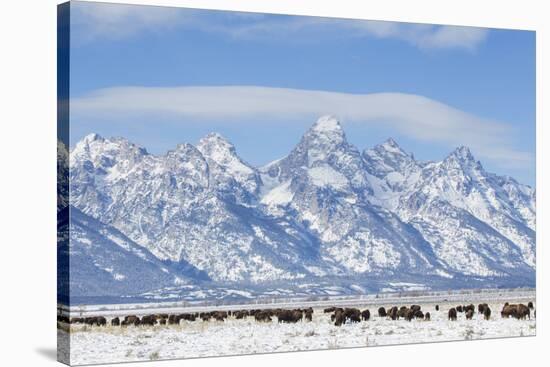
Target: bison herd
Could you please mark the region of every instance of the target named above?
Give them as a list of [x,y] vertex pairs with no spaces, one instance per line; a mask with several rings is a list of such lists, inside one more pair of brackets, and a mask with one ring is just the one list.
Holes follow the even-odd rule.
[[[197,312],[193,313],[169,314],[164,313],[145,315],[140,318],[136,315],[129,315],[122,318],[116,316],[110,320],[110,325],[123,327],[144,325],[148,326],[161,325],[179,325],[182,320],[193,322],[198,320],[205,321],[224,321],[228,318],[240,319],[253,318],[256,322],[265,323],[273,322],[275,317],[278,323],[312,322],[314,309],[310,308],[282,309],[261,309],[226,311]],[[416,319],[427,321],[431,321],[431,315],[429,311],[423,311],[421,305],[413,305],[409,306],[392,306],[387,308],[379,307],[377,311],[378,317],[393,320],[403,319],[409,321]],[[323,314],[330,314],[330,320],[336,327],[348,323],[356,323],[371,320],[371,312],[367,309],[362,310],[355,308],[328,307],[323,310]],[[456,321],[459,314],[463,313],[466,320],[471,320],[476,312],[486,320],[491,319],[491,309],[487,303],[481,303],[476,308],[473,304],[453,306],[447,311],[448,320]],[[527,304],[510,304],[506,302],[503,307],[501,313],[502,318],[512,317],[521,320],[531,317],[531,312],[534,308],[532,301]],[[69,318],[63,315],[58,315],[58,321],[67,324],[79,324],[93,326],[106,326],[108,323],[106,318],[102,316]],[[441,308],[437,304],[434,311],[439,312]]]
[[[521,303],[519,304],[510,304],[506,302],[503,307],[501,313],[501,318],[508,318],[511,316],[517,319],[525,320],[527,318],[531,319],[531,311],[534,307],[532,302],[528,302],[527,306]],[[448,319],[452,321],[456,321],[459,313],[464,313],[467,320],[471,320],[472,319],[476,309],[474,305],[470,304],[471,305],[460,305],[449,309],[448,314]],[[487,303],[478,304],[477,312],[484,317],[485,321],[491,319],[491,310]]]

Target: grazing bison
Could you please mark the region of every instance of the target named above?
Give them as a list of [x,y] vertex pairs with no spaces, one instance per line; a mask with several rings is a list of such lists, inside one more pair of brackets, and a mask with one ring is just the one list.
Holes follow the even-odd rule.
[[458,320],[457,319],[457,309],[453,308],[450,308],[448,312],[448,319],[454,321]]
[[[213,313],[212,316],[216,321],[226,321],[224,320],[228,317],[228,313],[225,311],[217,311]],[[257,313],[260,313],[264,311],[261,311]]]
[[337,307],[328,307],[330,308],[326,308],[322,311],[325,313],[330,313],[335,312],[336,308]]
[[104,316],[98,316],[96,317],[86,317],[83,322],[90,326],[105,326],[107,322]]
[[502,310],[501,311],[501,317],[504,318],[509,318],[510,316],[515,317],[516,317],[517,313],[517,309],[516,305],[511,305],[507,303],[505,303]]
[[235,319],[243,319],[247,317],[248,315],[248,311],[244,310],[240,311],[237,311],[233,312],[233,317],[234,315]]
[[121,326],[125,326],[132,325],[136,326],[140,325],[141,321],[140,318],[134,315],[129,315],[124,318],[125,319],[121,322]]
[[397,312],[397,318],[401,317],[402,318],[406,318],[406,316],[409,310],[406,306],[402,306]]
[[171,314],[168,318],[168,324],[171,325],[179,324],[180,320],[178,316],[178,315]]
[[471,320],[473,317],[474,313],[475,312],[470,309],[469,308],[466,312],[466,318],[467,320]]
[[397,320],[398,318],[398,308],[395,306],[393,306],[388,312],[388,316],[393,320]]
[[426,312],[425,317],[424,315],[424,319],[427,321],[430,321],[431,319],[431,317],[430,312]]
[[484,309],[488,307],[488,304],[487,303],[483,303],[478,305],[478,313],[483,314],[484,314]]
[[520,304],[518,305],[517,306],[517,315],[518,319],[525,319],[527,316],[530,320],[530,309],[529,307],[524,305],[525,304]]
[[157,320],[157,319],[156,315],[146,315],[141,318],[141,324],[144,325],[153,326],[156,324]]
[[272,320],[270,313],[271,312],[264,311],[259,312],[255,313],[254,317],[256,321],[261,322],[271,322]]
[[487,304],[486,308],[485,306],[483,312],[484,318],[485,320],[489,320],[491,316],[491,310]]
[[501,312],[501,316],[504,318],[508,318],[511,316],[517,319],[525,319],[527,316],[530,320],[530,311],[529,307],[528,307],[523,304],[510,304],[506,305],[506,303]]
[[70,319],[70,324],[79,324],[84,323],[84,318],[78,317],[74,317]]
[[416,310],[418,311],[414,311],[414,317],[418,319],[423,319],[424,317],[424,313],[420,310]]
[[419,305],[411,305],[410,309],[416,312],[416,311],[420,311],[421,310],[421,306]]
[[475,306],[472,304],[468,305],[463,307],[463,311],[467,313],[468,311],[472,311],[470,312],[475,313]]
[[439,305],[435,305],[435,310],[438,311],[439,311],[440,307],[439,309]]
[[386,309],[384,307],[380,307],[378,310],[378,316],[381,317],[386,317],[387,315]]
[[277,313],[278,322],[280,323],[282,322],[289,323],[295,323],[303,319],[303,314],[301,310],[282,310]]
[[406,309],[404,314],[405,314],[404,318],[408,321],[412,321],[412,320],[415,316],[416,311],[412,309]]
[[360,322],[361,320],[361,312],[359,309],[353,308],[345,308],[344,311],[345,319],[346,321],[355,322]]
[[120,326],[120,321],[119,317],[116,317],[111,320],[111,325],[114,326]]
[[346,318],[343,311],[337,310],[335,314],[334,315],[334,325],[336,326],[340,326],[344,323]]
[[305,316],[305,320],[311,322],[312,320],[313,310],[311,309],[306,309],[304,312]]
[[361,317],[363,321],[367,321],[369,320],[371,315],[370,316],[370,311],[368,309],[361,311]]

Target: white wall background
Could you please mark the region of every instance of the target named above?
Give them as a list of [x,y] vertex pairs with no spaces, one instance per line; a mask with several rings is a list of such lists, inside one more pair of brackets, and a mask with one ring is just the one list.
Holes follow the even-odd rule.
[[[56,214],[56,8],[57,0],[0,1],[0,294],[0,364],[4,366],[39,366],[55,364],[56,329],[55,324],[56,298]],[[547,302],[550,282],[544,280],[550,263],[544,245],[548,239],[549,181],[548,167],[550,130],[543,122],[549,115],[549,25],[545,1],[529,0],[502,1],[483,0],[390,0],[366,1],[348,0],[328,1],[316,0],[135,0],[117,2],[183,6],[250,11],[451,24],[537,30],[537,186],[538,196],[537,337],[529,338],[369,348],[346,350],[247,356],[149,363],[150,366],[182,366],[203,367],[223,364],[227,366],[340,366],[348,364],[368,366],[379,365],[434,366],[443,367],[473,365],[498,366],[534,366],[546,363],[550,339],[550,332]]]

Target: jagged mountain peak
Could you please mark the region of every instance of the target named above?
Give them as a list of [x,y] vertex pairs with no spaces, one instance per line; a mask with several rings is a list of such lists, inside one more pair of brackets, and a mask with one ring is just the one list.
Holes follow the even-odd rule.
[[342,131],[342,127],[340,122],[335,116],[331,115],[324,115],[319,118],[312,126],[312,130],[319,132],[334,132],[334,131],[338,132]]
[[235,152],[235,148],[233,144],[226,138],[220,134],[215,132],[211,132],[199,140],[197,147],[198,149],[207,153],[213,149],[224,149],[233,153]]
[[389,137],[386,141],[376,147],[383,149],[387,152],[402,155],[408,155],[393,138]]
[[335,145],[341,144],[346,142],[345,134],[340,122],[337,118],[331,115],[326,115],[319,118],[304,135],[304,139],[310,140],[314,140],[321,143]]
[[[462,171],[466,174],[476,176],[479,174],[484,172],[481,164],[474,156],[469,148],[465,146],[460,146],[453,151],[443,160],[442,165],[445,169],[455,170],[458,169]],[[479,172],[475,174],[474,172]]]
[[86,135],[81,141],[88,144],[92,142],[97,141],[103,142],[105,140],[103,137],[96,133],[91,133],[87,135]]
[[370,155],[377,154],[375,155],[393,156],[397,156],[408,157],[412,158],[412,155],[405,152],[397,142],[392,138],[390,137],[382,143],[377,145],[370,149],[365,149],[365,154]]
[[468,147],[464,146],[459,146],[449,155],[451,157],[455,157],[463,161],[475,161],[475,159],[471,151]]

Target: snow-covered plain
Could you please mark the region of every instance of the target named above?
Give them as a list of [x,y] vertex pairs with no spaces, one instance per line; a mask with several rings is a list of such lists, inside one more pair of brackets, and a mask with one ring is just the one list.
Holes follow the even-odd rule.
[[[252,318],[237,320],[231,317],[224,322],[212,321],[183,322],[177,326],[131,327],[125,328],[108,326],[104,327],[72,326],[70,335],[58,328],[59,338],[63,339],[70,338],[70,363],[76,365],[115,362],[138,361],[246,354],[376,346],[414,343],[471,340],[508,337],[534,336],[536,332],[536,323],[533,313],[530,320],[503,319],[499,314],[505,300],[487,301],[492,310],[492,318],[487,322],[477,311],[472,320],[465,320],[465,313],[459,313],[458,321],[447,321],[448,309],[462,303],[452,302],[440,302],[440,311],[435,310],[435,303],[422,303],[422,309],[431,313],[431,321],[415,320],[409,322],[402,319],[394,321],[378,317],[376,312],[379,306],[401,305],[397,302],[377,305],[370,304],[362,309],[368,307],[373,315],[369,321],[335,327],[330,319],[330,314],[324,314],[322,308],[314,308],[313,321],[290,324],[278,323],[275,316],[272,323],[258,323]],[[513,303],[526,303],[535,299],[513,299]],[[59,350],[62,355],[68,356],[67,350]],[[69,343],[61,342],[63,347],[67,347]]]

